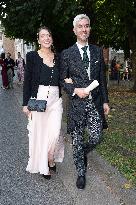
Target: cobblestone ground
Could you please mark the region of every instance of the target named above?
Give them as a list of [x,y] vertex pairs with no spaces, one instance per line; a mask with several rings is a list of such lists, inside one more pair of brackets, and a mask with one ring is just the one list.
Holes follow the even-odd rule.
[[[73,161],[72,156],[72,150],[69,138],[67,138],[65,156],[64,162],[57,165],[58,170],[57,174],[54,175],[51,180],[47,180],[38,174],[30,174],[25,171],[28,159],[28,140],[26,127],[27,123],[27,120],[22,111],[21,105],[22,101],[22,87],[15,85],[13,90],[6,90],[0,89],[0,205],[122,205],[134,205],[133,200],[127,200],[117,189],[116,191],[107,183],[108,181],[103,173],[99,168],[100,164],[101,164],[101,170],[105,170],[102,166],[107,167],[105,163],[99,159],[95,153],[92,153],[89,160],[89,166],[87,174],[87,185],[85,190],[81,191],[77,190],[75,185],[76,179],[76,173],[74,169]],[[117,171],[113,170],[114,174]],[[126,200],[128,202],[123,202]]]

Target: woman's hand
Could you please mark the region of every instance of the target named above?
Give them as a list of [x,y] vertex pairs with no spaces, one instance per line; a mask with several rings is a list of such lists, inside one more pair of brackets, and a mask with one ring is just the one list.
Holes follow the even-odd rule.
[[63,80],[66,82],[64,83],[68,83],[73,84],[73,82],[71,78],[67,78]]
[[26,115],[28,118],[29,116],[31,113],[32,112],[28,110],[27,106],[23,106],[23,111]]

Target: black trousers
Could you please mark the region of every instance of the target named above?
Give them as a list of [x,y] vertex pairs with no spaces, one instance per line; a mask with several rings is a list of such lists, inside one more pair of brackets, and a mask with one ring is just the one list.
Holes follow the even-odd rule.
[[[77,124],[75,127],[75,128],[71,134],[72,138],[73,146],[73,155],[74,161],[78,175],[79,176],[84,176],[86,171],[85,165],[84,162],[84,156],[94,147],[98,144],[101,138],[102,134],[102,121],[101,117],[95,107],[94,103],[89,99],[87,102],[86,106],[85,111],[81,119]],[[88,136],[87,139],[83,139],[86,138],[86,135]]]

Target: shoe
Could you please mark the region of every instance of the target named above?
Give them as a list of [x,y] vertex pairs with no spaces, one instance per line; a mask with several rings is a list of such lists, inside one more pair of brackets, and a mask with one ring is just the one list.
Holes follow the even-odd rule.
[[49,165],[49,170],[52,171],[56,172],[56,165],[52,167],[50,166]]
[[85,176],[78,176],[76,183],[77,188],[80,189],[84,189],[86,184],[86,180]]
[[87,161],[87,155],[84,155],[84,160],[85,168],[87,168],[87,163],[88,159]]
[[45,174],[41,175],[46,179],[49,179],[47,180],[51,179],[51,175],[43,175]]

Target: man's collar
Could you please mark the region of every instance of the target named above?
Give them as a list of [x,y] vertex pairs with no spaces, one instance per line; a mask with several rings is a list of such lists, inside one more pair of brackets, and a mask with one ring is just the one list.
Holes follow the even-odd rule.
[[84,45],[84,46],[80,44],[77,42],[76,43],[77,45],[79,49],[80,49],[85,46],[88,46],[89,45],[87,41],[86,45]]

